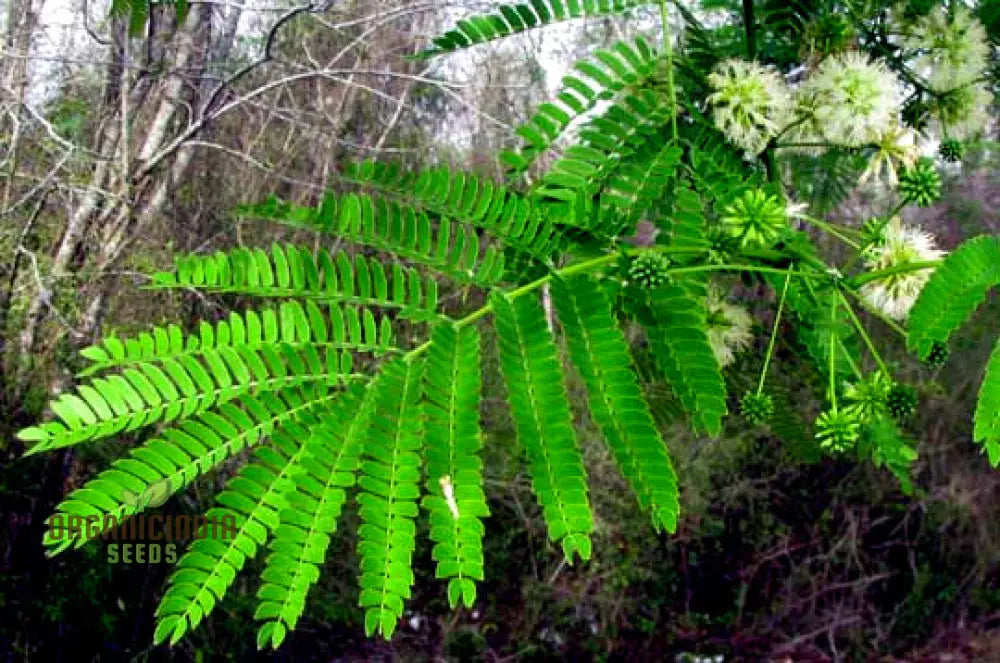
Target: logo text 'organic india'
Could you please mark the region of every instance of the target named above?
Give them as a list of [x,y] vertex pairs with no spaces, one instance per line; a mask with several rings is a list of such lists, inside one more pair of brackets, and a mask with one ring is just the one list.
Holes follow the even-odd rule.
[[[91,540],[97,538],[125,543],[108,543],[108,563],[172,563],[177,560],[177,541],[209,538],[226,540],[235,538],[238,528],[235,516],[229,513],[221,516],[143,514],[119,516],[112,514],[82,516],[73,514],[59,513],[49,516],[47,539],[58,542],[64,538]],[[165,503],[172,492],[172,485],[168,478],[150,484],[139,496],[128,490],[123,491],[122,502],[133,513],[149,507],[158,507]]]

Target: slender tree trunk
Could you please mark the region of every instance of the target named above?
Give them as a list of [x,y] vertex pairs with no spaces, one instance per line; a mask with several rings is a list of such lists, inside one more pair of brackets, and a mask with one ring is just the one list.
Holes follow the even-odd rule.
[[[156,86],[145,80],[130,81],[129,47],[113,48],[121,65],[109,67],[109,74],[120,78],[119,82],[109,81],[105,89],[118,91],[117,95],[106,93],[105,121],[93,147],[103,156],[96,163],[85,194],[67,222],[52,259],[51,272],[53,279],[64,278],[82,265],[94,267],[97,274],[109,268],[143,219],[159,214],[167,198],[168,180],[181,180],[190,165],[191,157],[181,153],[139,181],[133,181],[136,170],[172,138],[171,130],[176,124],[186,125],[193,117],[177,118],[184,109],[196,107],[197,101],[188,92],[197,89],[205,64],[205,55],[209,45],[204,37],[211,18],[211,4],[194,6],[174,38],[168,70],[173,73]],[[18,380],[20,394],[31,380],[30,358],[36,352],[51,299],[49,285],[29,305],[19,343],[21,368]],[[86,284],[86,295],[73,328],[74,341],[90,341],[96,332],[109,284],[99,281]],[[133,125],[148,126],[136,149],[129,134]],[[151,191],[152,199],[144,200],[145,194]]]

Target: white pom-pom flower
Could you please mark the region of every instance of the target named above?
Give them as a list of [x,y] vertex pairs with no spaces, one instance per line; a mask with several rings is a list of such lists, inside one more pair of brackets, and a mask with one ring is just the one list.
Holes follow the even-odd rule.
[[989,108],[992,103],[993,95],[984,83],[961,87],[944,93],[936,100],[932,109],[935,128],[943,135],[961,140],[973,138],[983,131],[989,119]]
[[[863,257],[865,267],[873,271],[882,270],[922,262],[939,260],[947,253],[937,248],[934,237],[918,228],[903,225],[899,217],[894,217],[884,228],[880,242],[867,249]],[[933,267],[887,275],[861,286],[861,295],[875,309],[896,320],[904,321],[921,291],[933,273]]]
[[735,359],[735,353],[748,347],[753,339],[752,328],[753,318],[744,308],[726,301],[725,292],[713,282],[708,289],[706,304],[708,316],[708,336],[713,353],[721,367],[729,366]]
[[985,29],[966,7],[956,6],[950,16],[947,8],[942,6],[915,21],[907,31],[903,43],[906,49],[921,53],[913,66],[926,80],[931,89],[937,91],[948,91],[968,84],[978,79],[986,68],[990,52]]
[[803,85],[799,99],[801,113],[810,118],[812,126],[830,143],[854,147],[872,143],[897,125],[902,105],[902,87],[898,78],[881,61],[869,62],[866,57],[854,51],[825,59]]
[[712,118],[717,128],[724,133],[729,140],[753,156],[763,151],[769,141],[787,125],[791,116],[791,94],[781,75],[774,69],[753,62],[731,59],[720,63],[707,78],[714,91],[707,99],[712,106]]
[[921,135],[912,128],[901,126],[895,126],[874,141],[877,147],[866,169],[859,180],[859,184],[863,184],[870,180],[877,182],[884,182],[893,186],[897,181],[899,168],[912,168],[924,151],[923,145],[924,141]]

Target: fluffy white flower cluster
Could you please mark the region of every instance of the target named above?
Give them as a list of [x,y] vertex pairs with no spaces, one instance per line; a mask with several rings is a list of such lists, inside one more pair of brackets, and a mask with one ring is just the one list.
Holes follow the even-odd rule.
[[943,135],[962,140],[973,138],[983,131],[989,119],[989,109],[994,97],[985,84],[977,83],[957,88],[949,91],[935,101],[933,108],[935,129]]
[[[884,229],[880,242],[866,251],[864,255],[865,267],[873,271],[899,267],[920,262],[942,259],[946,252],[936,248],[935,239],[921,229],[903,225],[899,217],[893,217]],[[904,321],[921,291],[934,272],[931,268],[886,275],[861,287],[861,294],[873,308],[896,320]]]
[[876,142],[888,132],[898,127],[904,91],[899,80],[881,61],[869,62],[865,56],[856,52],[849,52],[842,55],[830,57],[821,62],[814,74],[807,79],[800,93],[800,114],[809,119],[810,128],[827,141],[833,144],[856,147]]
[[922,152],[923,137],[912,128],[899,125],[890,129],[875,140],[876,150],[872,156],[867,168],[862,174],[859,183],[863,184],[872,179],[878,181],[883,179],[891,185],[895,185],[898,180],[898,168],[912,168],[921,156]]
[[967,7],[955,6],[950,15],[946,6],[940,6],[928,14],[917,19],[912,25],[905,29],[903,43],[906,50],[920,53],[915,63],[915,68],[926,81],[931,90],[944,92],[973,83],[986,68],[990,52],[985,29]]
[[939,94],[932,107],[935,129],[943,135],[961,139],[971,138],[982,131],[988,120],[988,108],[993,96],[979,79],[988,66],[991,50],[985,29],[967,7],[955,6],[951,11],[942,6],[917,19],[910,25],[903,28],[903,48],[918,54],[914,66],[930,90]]
[[706,304],[708,316],[708,338],[714,354],[721,368],[727,366],[735,360],[735,353],[748,347],[753,339],[752,328],[753,318],[744,308],[727,302],[725,292],[713,282],[708,289]]
[[755,63],[736,60],[725,60],[708,78],[714,92],[708,97],[714,123],[732,142],[752,155],[759,154],[770,140],[786,129],[791,129],[790,139],[795,142],[822,141],[838,145],[857,147],[881,141],[890,132],[898,128],[902,99],[902,84],[882,62],[870,62],[861,54],[850,52],[826,58],[795,94],[775,70]]
[[[901,123],[905,86],[883,60],[869,60],[866,55],[853,51],[827,56],[793,92],[779,72],[758,63],[732,59],[722,62],[708,78],[713,91],[708,98],[715,126],[732,142],[752,156],[759,154],[774,137],[785,134],[790,143],[819,143],[850,147],[877,146],[876,152],[865,178],[885,179],[894,184],[898,167],[912,167],[926,139]],[[957,139],[971,138],[985,127],[992,96],[981,78],[989,63],[991,50],[984,27],[966,6],[950,8],[942,6],[897,28],[901,37],[895,42],[926,85],[936,95],[930,107],[934,134]]]
[[732,59],[723,62],[707,77],[714,91],[708,98],[713,107],[713,122],[732,142],[752,155],[756,155],[763,151],[768,143],[789,121],[792,108],[790,91],[779,73],[775,70],[757,63]]

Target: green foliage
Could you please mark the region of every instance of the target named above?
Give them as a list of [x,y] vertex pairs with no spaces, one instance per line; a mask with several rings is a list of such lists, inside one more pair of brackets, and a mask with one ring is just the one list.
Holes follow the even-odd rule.
[[[498,279],[503,270],[503,257],[492,247],[487,247],[483,257],[479,256],[480,241],[477,234],[460,227],[452,238],[450,223],[442,219],[435,228],[426,214],[409,207],[363,195],[348,194],[339,200],[332,195],[326,195],[318,207],[303,207],[285,203],[272,196],[263,205],[245,206],[239,210],[244,215],[276,221],[297,227],[321,231],[347,239],[355,244],[393,253],[412,261],[426,265],[461,282],[489,283]],[[505,206],[507,224],[521,223],[518,230],[524,227],[524,218]]]
[[907,348],[923,359],[929,357],[935,343],[945,344],[953,333],[965,322],[985,299],[989,290],[1000,283],[1000,237],[980,236],[966,241],[947,256],[921,292],[910,313],[907,338]]
[[[818,371],[829,378],[831,370],[830,356],[834,356],[832,369],[835,383],[839,385],[846,380],[854,380],[855,368],[860,365],[859,339],[844,308],[839,305],[832,319],[830,313],[831,305],[840,295],[836,290],[814,286],[808,281],[804,281],[790,284],[786,302],[799,323],[796,329],[797,336]],[[779,288],[780,277],[767,276],[774,288]]]
[[218,338],[212,325],[202,324],[200,336],[189,336],[182,349],[178,328],[155,330],[154,334],[124,344],[112,337],[89,349],[88,357],[105,366],[124,366],[120,374],[94,379],[79,387],[77,394],[64,394],[49,405],[60,419],[20,431],[20,439],[37,443],[30,451],[35,453],[102,438],[161,422],[169,422],[205,412],[213,406],[220,406],[251,391],[255,393],[274,391],[298,385],[318,384],[335,385],[343,374],[351,373],[353,355],[338,348],[346,346],[386,352],[392,335],[387,323],[379,325],[370,311],[330,306],[328,318],[311,302],[304,308],[296,302],[285,302],[277,312],[270,309],[231,318]]
[[[405,204],[401,208],[396,205],[379,203],[374,209],[368,197],[361,197],[356,204],[351,202],[351,209],[360,204],[362,223],[379,225],[379,221],[369,222],[369,218],[377,219],[388,216],[389,227],[394,229],[404,223],[403,235],[412,246],[414,234],[422,246],[440,246],[442,239],[432,243],[426,215],[413,212],[409,206],[481,228],[505,244],[536,258],[547,259],[554,250],[558,239],[555,226],[547,219],[546,210],[504,187],[474,175],[438,168],[415,172],[397,165],[374,162],[363,162],[347,167],[345,175],[348,181],[378,189],[386,196],[399,198]],[[334,198],[328,195],[316,214],[330,216]],[[280,209],[274,217],[281,219],[287,218],[288,212]],[[416,233],[407,230],[417,222]],[[399,251],[387,245],[388,250]],[[416,214],[417,221],[410,220]],[[401,215],[404,221],[396,220]],[[468,246],[474,241],[471,237]]]
[[263,583],[257,593],[259,603],[254,618],[266,621],[259,629],[257,639],[259,649],[270,643],[275,649],[280,646],[287,632],[294,629],[305,608],[306,597],[310,587],[317,582],[349,488],[354,485],[371,413],[372,390],[365,390],[362,383],[354,383],[321,417],[304,446],[304,454],[291,474],[293,485],[284,495],[286,506],[279,512],[279,522],[269,546],[270,552],[261,576]]
[[573,429],[569,403],[555,345],[543,310],[534,298],[510,299],[496,292],[490,299],[496,318],[502,370],[519,440],[529,461],[533,488],[546,519],[549,538],[554,542],[560,542],[566,558],[572,563],[575,554],[585,561],[591,557],[592,546],[589,535],[593,530],[593,521],[588,498],[585,472]]
[[358,503],[362,524],[358,530],[358,550],[361,572],[359,605],[365,609],[365,631],[369,635],[379,631],[386,639],[390,638],[403,611],[403,600],[410,597],[410,589],[413,583],[412,556],[415,546],[421,464],[422,425],[419,406],[423,365],[421,361],[408,362],[397,360],[384,368],[373,384],[372,420],[364,444],[364,458],[360,467]]
[[703,208],[703,201],[692,188],[690,182],[683,180],[677,182],[672,192],[673,196],[668,205],[668,214],[669,222],[661,221],[659,226],[669,233],[669,245],[674,248],[682,255],[689,252],[701,252],[708,251],[710,244],[707,238],[707,222]]
[[998,341],[990,358],[980,390],[975,415],[974,439],[982,444],[993,467],[1000,465],[1000,341]]
[[429,513],[430,537],[434,543],[432,556],[437,562],[436,577],[448,579],[448,601],[453,609],[461,602],[471,609],[476,599],[476,581],[484,580],[483,538],[486,531],[481,519],[490,515],[483,489],[483,465],[479,455],[482,444],[479,423],[481,380],[478,368],[480,362],[479,335],[473,327],[457,328],[444,323],[434,331],[428,353],[424,387],[424,422],[427,446],[426,457],[427,493],[422,503]]
[[855,151],[838,148],[834,148],[817,155],[806,153],[789,156],[791,177],[801,198],[810,203],[811,209],[820,214],[828,213],[847,199],[867,163],[866,159]]
[[227,488],[216,497],[217,506],[205,513],[210,531],[195,539],[188,550],[177,562],[177,570],[169,577],[167,589],[156,611],[158,619],[154,640],[157,644],[166,640],[175,643],[190,629],[194,628],[214,609],[247,561],[253,558],[280,525],[279,514],[287,504],[286,495],[292,485],[291,476],[305,455],[305,448],[297,441],[307,434],[307,429],[287,423],[284,428],[270,434],[271,444],[258,448],[255,453],[255,460],[245,465],[238,475],[227,483]]
[[696,281],[688,281],[683,285],[668,285],[653,291],[648,302],[651,318],[647,323],[647,334],[659,367],[666,376],[691,419],[693,428],[713,436],[719,435],[722,428],[722,419],[727,413],[727,395],[724,379],[708,339],[704,285]]
[[[105,518],[110,516],[116,524],[145,509],[143,505],[129,502],[125,497],[126,491],[139,496],[155,483],[168,486],[171,492],[181,491],[198,477],[210,471],[248,447],[254,446],[284,425],[312,415],[328,406],[335,395],[324,391],[311,393],[298,388],[287,388],[277,392],[245,396],[165,429],[157,437],[130,451],[130,457],[116,460],[109,469],[102,472],[72,493],[58,507],[52,523],[68,523],[70,517],[94,518],[102,530]],[[71,531],[51,526],[43,540],[52,556],[72,545],[78,547],[86,543],[90,535],[85,528]]]
[[458,22],[455,28],[434,39],[435,48],[425,50],[419,57],[427,58],[503,38],[516,33],[571,19],[621,13],[626,10],[652,3],[646,0],[530,0],[530,3],[501,6],[496,13],[469,17]]
[[[348,349],[383,354],[394,350],[393,332],[388,318],[383,317],[378,322],[371,309],[333,304],[323,309],[313,301],[306,301],[304,306],[294,300],[283,303],[278,309],[247,310],[243,315],[233,312],[228,318],[213,325],[203,321],[199,324],[199,333],[186,335],[175,325],[154,328],[151,333],[142,332],[135,338],[108,337],[99,344],[82,349],[81,354],[91,362],[79,375],[86,376],[112,369],[139,365],[141,370],[152,370],[141,365],[148,363],[160,364],[179,385],[184,380],[183,373],[177,373],[174,364],[179,362],[192,374],[199,385],[207,384],[191,360],[200,357],[219,376],[224,375],[215,360],[218,356],[235,366],[239,366],[230,354],[234,351],[245,359],[258,377],[265,374],[248,350],[267,352],[266,359],[273,353],[308,348]],[[383,296],[369,297],[364,291],[358,294],[343,297],[392,306],[396,303]],[[244,371],[237,369],[233,372],[244,376]],[[420,293],[416,286],[410,293]]]
[[610,202],[614,205],[610,212],[620,217],[621,229],[632,229],[638,220],[657,208],[673,182],[673,178],[683,154],[682,148],[669,142],[659,146],[655,146],[645,154],[637,152],[635,161],[625,163],[616,173],[610,185],[614,195],[602,198],[602,202]]
[[885,467],[895,476],[904,494],[912,494],[914,489],[911,469],[918,456],[914,442],[900,430],[896,423],[887,417],[880,417],[862,426],[858,448],[859,456],[870,458],[876,467]]
[[[154,273],[150,289],[160,289],[196,287],[210,293],[248,295],[267,298],[294,298],[396,308],[401,316],[416,320],[434,320],[438,301],[438,285],[436,280],[423,277],[412,268],[406,269],[397,263],[387,266],[380,261],[357,253],[352,260],[344,251],[333,254],[320,250],[311,255],[289,244],[284,247],[274,244],[269,255],[261,249],[237,249],[229,253],[218,252],[212,256],[187,255],[177,257],[175,271]],[[478,258],[471,249],[468,255],[454,263],[446,258],[436,265],[463,283],[480,283],[474,269]],[[448,244],[448,226],[439,229],[438,243]],[[460,247],[466,244],[465,233],[460,230],[455,241]],[[482,276],[489,279],[496,278],[489,267]]]
[[523,171],[560,138],[575,119],[593,110],[599,101],[613,99],[616,95],[643,86],[657,71],[657,53],[641,37],[636,39],[634,47],[626,42],[618,42],[610,50],[598,49],[592,58],[577,62],[573,68],[577,74],[565,76],[562,81],[563,86],[556,96],[556,102],[543,102],[537,113],[514,132],[522,141],[518,151],[504,151],[500,157],[515,171]]
[[[159,433],[67,497],[56,513],[64,518],[125,519],[151,506],[142,495],[178,491],[253,450],[206,515],[233,526],[221,536],[197,538],[178,563],[159,608],[154,641],[175,643],[206,619],[261,548],[269,549],[256,596],[257,647],[278,647],[298,624],[349,499],[358,510],[359,599],[366,634],[392,638],[412,592],[418,518],[425,516],[436,578],[445,579],[448,604],[472,608],[485,581],[484,538],[487,507],[479,415],[484,377],[478,325],[492,316],[506,398],[547,532],[569,562],[593,557],[595,526],[585,464],[566,381],[569,364],[582,378],[589,414],[654,530],[677,531],[680,512],[679,482],[659,424],[636,375],[632,354],[645,342],[657,370],[650,386],[672,391],[694,434],[720,436],[728,413],[727,379],[733,377],[746,419],[769,426],[799,457],[811,460],[848,451],[894,473],[908,492],[916,447],[886,414],[910,410],[912,399],[902,392],[889,404],[891,375],[852,303],[867,296],[863,286],[938,266],[909,313],[906,329],[875,310],[920,358],[945,357],[948,340],[1000,280],[1000,238],[967,240],[940,264],[906,259],[868,273],[856,229],[809,217],[791,196],[810,200],[823,212],[845,198],[872,156],[872,145],[785,154],[776,132],[760,156],[743,154],[714,123],[706,75],[718,60],[750,54],[790,72],[801,53],[843,47],[842,8],[770,2],[718,5],[746,22],[706,26],[679,4],[684,39],[655,50],[642,38],[615,44],[576,64],[557,95],[518,129],[519,146],[502,157],[511,170],[507,185],[460,169],[366,162],[345,166],[338,183],[357,192],[329,191],[314,204],[290,204],[273,197],[238,212],[318,234],[313,249],[291,244],[176,257],[173,271],[154,273],[149,290],[182,289],[216,297],[276,299],[272,307],[240,310],[190,331],[168,324],[123,340],[113,335],[84,350],[83,383],[50,403],[54,419],[19,432],[35,454],[161,425]],[[566,19],[619,14],[648,3],[625,0],[533,0],[461,21],[420,57],[453,51]],[[751,314],[725,303],[740,322],[708,320],[708,293],[729,292],[732,281],[750,293],[782,292],[756,393],[715,358],[749,344]],[[1000,463],[1000,345],[983,379],[974,432],[994,465]],[[764,393],[768,363],[780,353],[782,366],[802,376],[803,395],[825,397],[812,434],[804,398],[792,399],[788,384]],[[903,177],[905,200],[929,203],[937,176],[924,163],[922,178]],[[60,533],[52,526],[44,539],[51,554],[86,543],[89,532]],[[833,264],[811,230],[823,231],[856,252],[845,261]],[[879,384],[861,387],[869,360],[879,367]],[[318,247],[330,236],[350,246],[334,252]],[[515,185],[532,165],[540,171],[529,186]],[[633,238],[642,221],[657,233]],[[793,230],[791,218],[811,226],[810,232]],[[884,62],[901,68],[899,53]]]
[[[619,208],[629,209],[638,190],[632,189],[634,176],[630,169],[622,170],[621,166],[645,144],[658,145],[662,142],[660,131],[675,111],[674,102],[650,90],[644,89],[611,105],[606,112],[588,121],[579,131],[580,143],[570,146],[547,170],[534,189],[536,199],[560,202],[568,207],[563,223],[587,229],[599,237],[615,237],[627,229],[627,223],[634,214],[626,213],[623,220],[615,217]],[[599,199],[595,209],[594,196],[599,192]]]
[[620,469],[635,493],[642,509],[651,512],[655,529],[662,527],[669,532],[675,531],[680,508],[677,481],[667,450],[654,423],[647,404],[636,381],[625,341],[612,316],[612,303],[595,282],[585,277],[577,277],[568,281],[556,280],[553,284],[553,298],[568,341],[571,359],[582,375],[588,391],[590,412],[600,427]]

